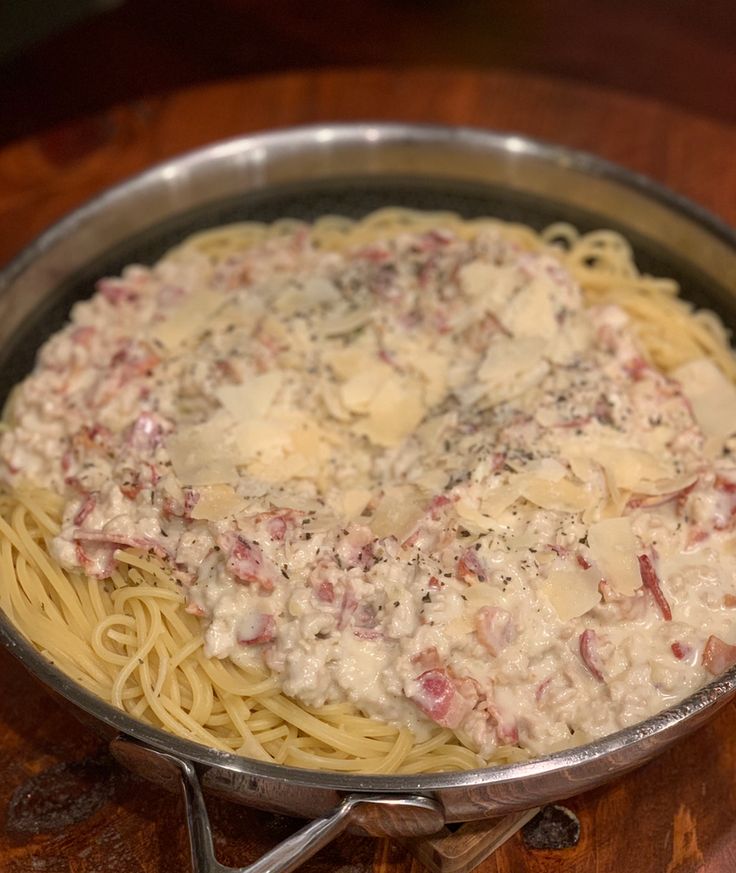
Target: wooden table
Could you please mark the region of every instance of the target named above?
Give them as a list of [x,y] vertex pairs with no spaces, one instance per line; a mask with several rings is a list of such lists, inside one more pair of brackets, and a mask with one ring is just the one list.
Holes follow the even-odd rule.
[[[528,76],[494,73],[371,70],[283,75],[198,88],[123,108],[0,150],[0,263],[8,258],[47,224],[104,187],[159,160],[219,138],[262,129],[323,120],[380,119],[468,124],[521,132],[592,151],[658,179],[736,224],[736,129],[630,96]],[[182,807],[177,798],[130,776],[112,764],[95,737],[33,684],[9,655],[1,653],[0,664],[0,869],[9,873],[173,873],[188,869]],[[736,868],[736,706],[730,705],[700,733],[634,774],[569,802],[583,826],[578,846],[557,851],[528,849],[518,834],[479,868],[484,873],[564,871],[568,873],[651,871],[658,873],[725,873]],[[292,821],[215,801],[210,803],[220,861],[233,865],[252,861],[298,825]],[[400,845],[345,835],[305,865],[305,873],[395,873],[420,867]]]

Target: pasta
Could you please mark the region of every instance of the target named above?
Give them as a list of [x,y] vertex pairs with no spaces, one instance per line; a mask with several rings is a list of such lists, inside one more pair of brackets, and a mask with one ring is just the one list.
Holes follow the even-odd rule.
[[[53,554],[52,541],[63,532],[65,499],[29,478],[15,481],[0,495],[0,559],[2,563],[1,608],[44,655],[86,688],[134,717],[215,749],[291,766],[361,773],[420,773],[470,768],[525,759],[531,752],[498,730],[492,754],[479,754],[479,742],[459,728],[425,723],[417,738],[407,726],[376,720],[345,701],[313,706],[285,695],[277,673],[252,661],[207,656],[200,618],[187,608],[186,590],[165,554],[119,538],[106,578],[64,567]],[[249,223],[197,233],[163,259],[172,269],[195,254],[203,271],[214,275],[233,255],[275,241],[307,238],[316,252],[345,255],[404,234],[447,233],[462,241],[495,234],[519,251],[554,257],[582,288],[587,307],[615,305],[627,313],[650,363],[666,374],[696,359],[708,358],[732,381],[736,381],[736,365],[723,324],[711,313],[693,311],[673,281],[639,274],[628,242],[611,230],[581,234],[567,224],[554,224],[538,234],[528,227],[488,219],[464,220],[451,213],[421,213],[393,208],[376,212],[357,222],[335,216],[324,217],[310,227],[289,219],[269,226]],[[17,393],[8,404],[5,428],[10,432],[17,422]],[[594,659],[583,656],[589,671],[596,674]],[[581,731],[572,743],[586,740]]]

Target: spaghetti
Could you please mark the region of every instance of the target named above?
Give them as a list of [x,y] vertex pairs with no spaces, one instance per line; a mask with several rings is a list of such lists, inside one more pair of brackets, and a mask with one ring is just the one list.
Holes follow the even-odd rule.
[[[275,438],[270,420],[292,428],[291,420],[273,398],[289,392],[264,380],[277,369],[278,355],[295,354],[297,339],[305,342],[305,358],[290,362],[292,369],[315,365],[312,344],[292,331],[285,345],[276,325],[260,332],[257,350],[247,363],[259,395],[247,394],[249,408],[270,403],[261,419],[235,422],[251,448],[264,432],[265,449],[246,458],[242,454],[230,465],[255,489],[248,522],[233,532],[233,519],[244,512],[241,490],[229,488],[220,467],[192,473],[192,455],[217,432],[205,430],[220,407],[246,402],[239,392],[244,373],[223,353],[212,353],[212,368],[201,374],[195,362],[203,349],[212,350],[214,337],[235,335],[233,312],[200,291],[215,285],[227,295],[261,287],[266,303],[286,318],[301,319],[304,293],[325,296],[318,323],[335,301],[316,265],[327,264],[347,289],[371,273],[371,305],[402,307],[395,301],[398,256],[413,258],[411,281],[438,302],[449,282],[473,294],[472,260],[526,272],[532,290],[551,274],[557,306],[574,313],[578,282],[585,298],[585,312],[626,312],[648,361],[642,358],[630,375],[632,341],[617,314],[597,321],[597,340],[609,357],[609,371],[660,393],[668,382],[662,375],[704,358],[736,382],[736,363],[724,327],[712,313],[698,312],[679,297],[673,281],[640,275],[626,240],[608,230],[582,235],[569,225],[555,224],[541,233],[489,219],[468,221],[451,214],[384,209],[356,223],[340,217],[320,218],[313,226],[287,220],[270,225],[239,224],[198,234],[171,251],[155,269],[156,299],[150,290],[153,272],[134,267],[119,280],[103,280],[95,300],[76,312],[73,325],[40,355],[58,363],[63,357],[65,390],[89,398],[93,387],[107,421],[61,432],[58,417],[40,428],[38,394],[44,388],[31,377],[9,403],[1,448],[9,487],[0,497],[0,607],[45,656],[85,687],[134,717],[214,748],[273,763],[357,773],[417,773],[471,768],[527,758],[615,729],[618,723],[582,724],[562,738],[550,728],[543,747],[523,739],[531,721],[519,708],[511,722],[494,677],[494,698],[473,666],[461,675],[459,664],[479,654],[495,662],[521,641],[521,630],[532,621],[488,598],[491,544],[498,548],[499,521],[514,505],[594,531],[610,514],[633,518],[637,550],[650,549],[652,538],[637,519],[669,499],[662,483],[667,480],[682,507],[701,487],[701,501],[731,492],[718,485],[730,471],[687,479],[696,459],[702,468],[703,455],[687,446],[670,473],[641,473],[641,482],[628,481],[612,461],[599,477],[594,461],[556,446],[550,456],[559,467],[543,475],[520,469],[510,419],[494,425],[509,440],[504,466],[491,470],[494,497],[505,487],[508,503],[489,512],[448,473],[446,484],[415,484],[407,472],[372,493],[344,517],[333,511],[334,525],[347,528],[332,541],[314,507],[321,494],[344,492],[347,479],[333,472],[335,454],[368,444],[366,464],[385,470],[386,457],[400,457],[420,423],[439,409],[446,418],[466,387],[433,395],[430,376],[420,383],[426,401],[409,423],[388,422],[347,389],[354,369],[335,395],[319,388],[334,429],[301,422],[301,453],[281,455],[271,464],[268,453]],[[479,543],[475,565],[468,549],[455,548],[451,573],[425,571],[422,592],[415,600],[430,605],[440,585],[474,604],[474,625],[457,614],[462,639],[473,639],[449,667],[440,646],[399,643],[415,674],[403,680],[401,707],[388,710],[384,721],[375,699],[361,705],[334,690],[317,690],[295,679],[288,648],[279,654],[287,615],[296,626],[302,607],[293,600],[292,565],[301,573],[298,555],[292,564],[279,562],[297,539],[333,543],[341,573],[314,576],[319,561],[311,552],[303,582],[319,624],[314,639],[347,634],[361,649],[391,643],[387,631],[389,603],[382,619],[360,586],[379,565],[416,546],[416,564],[442,568],[438,543],[451,512],[454,537]],[[626,610],[640,610],[632,621],[645,622],[642,604],[649,605],[647,583],[630,592],[623,582],[601,600],[582,573],[606,565],[603,551],[596,552],[593,542],[577,553],[559,537],[548,562],[534,563],[549,623],[574,628],[574,683],[584,674],[592,695],[614,687],[613,661],[604,644],[596,644],[613,611],[625,622]],[[441,332],[462,331],[462,343],[476,346],[491,402],[473,397],[468,402],[487,416],[514,400],[496,386],[485,345],[520,337],[493,317],[459,327],[445,326],[439,304],[430,313]],[[104,470],[119,433],[125,433],[126,452],[137,457],[150,452],[148,480],[139,469],[117,475],[116,507],[95,527],[103,502],[79,462]],[[358,291],[338,319],[330,318],[318,342],[334,349],[330,372],[337,373],[373,316]],[[161,427],[150,414],[132,419],[127,411],[141,397],[140,386],[176,382],[183,422],[174,432]],[[118,357],[95,383],[84,366],[102,311],[118,308],[120,322],[113,337]],[[690,642],[699,668],[670,681],[670,697],[682,696],[707,679],[707,642]],[[109,535],[111,519],[160,491],[166,530],[156,531],[151,516],[140,513]],[[408,365],[398,361],[389,336],[379,363],[384,380],[397,377],[406,385]],[[591,608],[579,615],[553,589],[561,577]],[[689,611],[661,643],[668,650],[690,634]],[[669,399],[652,413],[682,423],[689,412]],[[695,535],[721,537],[724,526],[703,517]],[[534,672],[532,699],[560,692]],[[536,379],[539,392],[553,378],[546,360],[542,377],[519,368],[519,379]],[[405,465],[441,466],[440,456],[406,455]],[[629,720],[661,708],[668,696],[647,701],[647,709],[615,717]],[[591,426],[615,428],[614,412],[596,412]],[[39,459],[63,444],[50,478]],[[401,309],[405,331],[411,333],[419,318],[416,310]],[[315,478],[317,490],[288,491],[295,479]],[[253,482],[273,481],[277,496],[258,494]],[[246,309],[246,314],[263,325],[271,311]],[[685,604],[674,573],[669,599]],[[205,547],[189,532],[209,525]],[[238,654],[220,644],[226,625]],[[728,638],[731,618],[711,627]],[[372,526],[374,537],[364,542],[354,532]],[[144,322],[150,329],[145,344],[134,336]],[[205,321],[193,331],[193,313],[205,313]],[[273,597],[280,606],[265,614],[263,604]],[[179,536],[178,551],[169,548],[165,537]],[[372,490],[355,486],[353,470],[347,493]],[[575,428],[584,417],[579,409],[569,417]],[[396,630],[398,640],[424,632]],[[210,638],[203,634],[201,615],[210,623]],[[594,629],[576,622],[601,619]],[[411,392],[398,396],[404,411]],[[176,482],[165,495],[166,476]],[[269,531],[271,553],[261,539]],[[353,264],[369,265],[357,276]],[[385,496],[398,488],[393,505]]]

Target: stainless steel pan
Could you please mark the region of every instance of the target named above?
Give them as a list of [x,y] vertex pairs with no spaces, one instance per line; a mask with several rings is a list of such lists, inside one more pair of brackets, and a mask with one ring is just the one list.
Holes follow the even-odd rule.
[[[73,300],[90,292],[93,278],[136,260],[154,259],[184,234],[203,226],[245,218],[312,217],[329,212],[357,215],[387,204],[454,209],[466,215],[493,214],[539,226],[562,217],[584,228],[607,226],[622,230],[633,241],[643,268],[678,278],[689,297],[718,311],[726,321],[736,325],[736,235],[715,217],[654,183],[591,156],[517,137],[467,129],[375,124],[315,126],[241,138],[211,146],[155,168],[103,194],[47,231],[5,270],[0,285],[0,396],[31,367],[34,350],[59,325]],[[291,870],[348,825],[368,833],[409,836],[437,832],[444,822],[465,821],[526,809],[579,793],[635,768],[702,725],[736,692],[736,668],[668,711],[600,741],[529,762],[464,773],[418,776],[349,776],[269,765],[216,751],[140,723],[93,696],[46,662],[0,613],[0,639],[43,684],[70,703],[108,737],[117,759],[149,778],[184,789],[195,871],[226,871],[214,858],[202,789],[256,807],[313,819],[307,826],[247,870],[273,872]]]

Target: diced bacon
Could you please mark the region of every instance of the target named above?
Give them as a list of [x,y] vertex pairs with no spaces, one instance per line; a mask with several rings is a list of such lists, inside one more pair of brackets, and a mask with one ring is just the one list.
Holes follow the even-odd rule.
[[105,278],[100,280],[96,284],[96,290],[109,302],[115,306],[125,302],[134,302],[139,296],[138,291],[120,279],[114,278]]
[[77,327],[72,331],[70,337],[73,343],[88,348],[92,339],[96,332],[96,328],[94,326],[86,325]]
[[91,550],[86,549],[81,542],[75,541],[75,552],[77,560],[84,572],[91,576],[98,578],[106,578],[111,574],[115,566],[114,555],[116,546],[109,544],[94,545]]
[[467,549],[461,555],[457,563],[455,574],[456,578],[469,584],[476,582],[485,582],[488,577],[487,571],[474,549]]
[[631,359],[624,364],[624,369],[628,376],[635,382],[643,380],[645,374],[652,369],[650,364],[645,359],[640,357],[636,357]]
[[74,529],[73,540],[112,546],[114,550],[119,547],[123,546],[149,551],[161,558],[172,558],[171,551],[162,544],[146,537],[139,537],[108,531],[89,531],[81,529]]
[[366,628],[374,628],[377,623],[377,614],[375,609],[370,603],[362,603],[355,609],[353,622],[357,627]]
[[452,676],[457,691],[469,702],[472,708],[475,708],[478,703],[486,698],[486,694],[477,680],[469,676],[458,677]]
[[581,657],[585,665],[589,671],[598,681],[603,682],[604,678],[598,650],[599,642],[596,632],[588,628],[579,636],[579,648]]
[[630,508],[653,508],[665,505],[670,502],[676,501],[678,512],[682,507],[687,497],[697,483],[697,481],[686,487],[666,494],[660,495],[637,496],[630,499],[626,505]]
[[411,663],[419,668],[423,673],[431,670],[437,669],[441,667],[441,661],[436,647],[430,647],[418,653],[411,658]]
[[89,515],[94,511],[97,502],[96,495],[92,493],[86,495],[84,500],[74,517],[73,522],[76,526],[81,526]]
[[94,450],[108,451],[112,441],[112,432],[106,427],[100,424],[96,424],[92,426],[83,426],[72,436],[72,446],[78,452],[82,452]]
[[706,670],[715,676],[719,676],[728,669],[736,664],[736,646],[728,644],[715,635],[711,635],[706,642],[702,657],[702,663]]
[[315,591],[316,596],[319,601],[325,603],[333,603],[335,598],[335,592],[333,583],[326,581],[322,581],[316,586]]
[[581,554],[577,552],[576,557],[576,561],[581,568],[585,570],[589,569],[591,566],[590,562]]
[[709,538],[710,534],[705,530],[695,527],[690,527],[688,532],[684,548],[686,552],[689,551]]
[[545,694],[549,687],[552,681],[553,676],[549,676],[537,685],[535,693],[535,700],[538,704]]
[[374,263],[381,264],[391,259],[391,253],[387,248],[378,244],[375,244],[364,247],[355,253],[355,257]]
[[139,415],[126,434],[126,444],[138,452],[151,452],[161,444],[164,432],[164,427],[157,417],[147,411]]
[[676,641],[671,644],[671,649],[675,657],[679,660],[687,659],[693,650],[691,646],[680,641]]
[[272,540],[277,541],[283,541],[287,530],[287,523],[285,517],[282,515],[277,515],[268,520],[266,527],[268,532]]
[[453,729],[459,727],[472,708],[470,701],[458,692],[454,683],[443,669],[434,669],[422,673],[417,679],[419,686],[417,693],[410,698],[427,716],[441,726]]
[[139,481],[136,480],[120,484],[119,487],[124,496],[130,500],[135,500],[138,495],[142,490],[142,486]]
[[428,588],[432,590],[439,590],[441,587],[441,581],[434,575],[429,578],[428,584]]
[[353,630],[353,634],[356,638],[364,640],[372,640],[383,639],[384,635],[380,629],[374,628],[368,628],[358,627]]
[[259,546],[241,536],[237,536],[230,550],[227,562],[227,568],[237,581],[247,584],[257,584],[261,593],[269,593],[273,591],[275,574],[270,565],[266,560]]
[[451,498],[443,494],[441,494],[434,497],[430,503],[428,511],[432,519],[436,521],[440,518],[442,510],[453,502]]
[[373,566],[373,548],[374,536],[370,528],[364,525],[351,525],[348,531],[341,539],[338,547],[340,557],[344,565],[348,568],[360,566]]
[[518,743],[519,737],[518,728],[515,720],[506,718],[499,708],[494,704],[489,702],[487,705],[487,713],[490,721],[494,724],[497,743],[503,745],[513,745]]
[[518,630],[512,616],[507,610],[497,607],[488,606],[480,609],[475,618],[475,629],[479,641],[490,654],[496,656],[517,638]]
[[614,406],[606,395],[601,395],[596,402],[594,408],[594,415],[598,422],[604,425],[613,425],[614,422],[613,413]]
[[276,623],[273,614],[258,613],[252,617],[251,626],[246,633],[239,631],[237,638],[238,642],[242,645],[258,645],[270,642],[274,640],[276,636]]
[[660,586],[659,580],[655,569],[648,555],[640,555],[638,558],[641,576],[643,584],[651,593],[665,621],[672,621],[672,614],[670,606]]
[[348,582],[345,587],[341,604],[340,616],[338,622],[338,628],[342,630],[349,624],[352,616],[358,605],[358,601],[349,582]]
[[433,251],[440,247],[445,246],[452,241],[453,235],[449,232],[440,228],[435,229],[433,228],[422,234],[418,241],[419,249],[424,252]]
[[568,429],[580,428],[590,423],[592,419],[592,416],[579,416],[557,422],[550,426],[555,428]]
[[194,615],[198,617],[202,617],[205,615],[205,611],[202,607],[197,604],[193,602],[189,602],[184,609],[186,613]]
[[199,493],[189,488],[184,488],[183,518],[187,519],[191,519],[191,512],[199,501],[200,497]]
[[730,609],[736,607],[736,595],[730,593],[726,593],[723,597],[723,606]]

